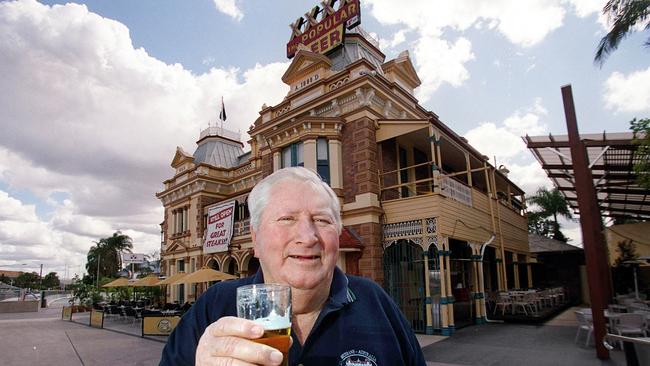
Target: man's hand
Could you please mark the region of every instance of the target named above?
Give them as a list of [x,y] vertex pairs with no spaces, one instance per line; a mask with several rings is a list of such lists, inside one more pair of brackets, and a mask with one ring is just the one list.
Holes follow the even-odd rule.
[[271,347],[251,341],[262,336],[264,332],[263,327],[253,321],[235,317],[223,317],[208,326],[199,341],[196,352],[196,366],[217,365],[231,366],[266,365],[278,365],[284,360],[281,352]]

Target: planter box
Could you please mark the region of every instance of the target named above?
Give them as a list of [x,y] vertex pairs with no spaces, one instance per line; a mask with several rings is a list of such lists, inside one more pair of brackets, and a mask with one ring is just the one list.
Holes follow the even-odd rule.
[[11,313],[32,312],[38,312],[40,301],[4,301],[0,303],[0,313]]

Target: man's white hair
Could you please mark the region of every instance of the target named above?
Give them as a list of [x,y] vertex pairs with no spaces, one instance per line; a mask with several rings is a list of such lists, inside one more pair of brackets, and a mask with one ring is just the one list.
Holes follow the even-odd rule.
[[252,230],[256,230],[260,225],[263,212],[269,201],[272,188],[279,183],[288,180],[310,183],[316,191],[324,193],[328,200],[331,211],[334,218],[337,231],[340,235],[342,228],[339,199],[327,183],[324,182],[317,173],[312,170],[301,167],[288,167],[279,170],[266,177],[253,188],[248,197],[248,204],[250,215],[250,223]]

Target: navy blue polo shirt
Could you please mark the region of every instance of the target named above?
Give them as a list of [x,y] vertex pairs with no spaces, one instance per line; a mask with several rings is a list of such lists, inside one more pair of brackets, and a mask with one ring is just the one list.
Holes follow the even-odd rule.
[[[418,342],[406,319],[392,300],[377,284],[365,278],[346,275],[336,267],[329,297],[304,345],[300,343],[292,331],[293,342],[289,352],[289,365],[350,365],[354,364],[371,366],[426,365]],[[263,275],[260,269],[255,276],[232,281],[221,282],[210,287],[183,317],[169,338],[163,351],[160,365],[194,365],[196,347],[201,336],[208,325],[223,316],[236,316],[236,287],[254,283],[263,283]]]

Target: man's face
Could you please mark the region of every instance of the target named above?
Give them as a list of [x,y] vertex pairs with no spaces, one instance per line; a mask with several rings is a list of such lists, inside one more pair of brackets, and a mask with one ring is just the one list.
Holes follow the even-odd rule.
[[336,229],[336,224],[326,194],[319,189],[314,188],[311,184],[294,180],[279,181],[271,190],[270,198],[262,214],[259,227],[251,233],[256,255],[259,259],[267,283],[284,283],[298,289],[312,289],[325,283],[329,286],[337,260],[339,243],[339,236]]

